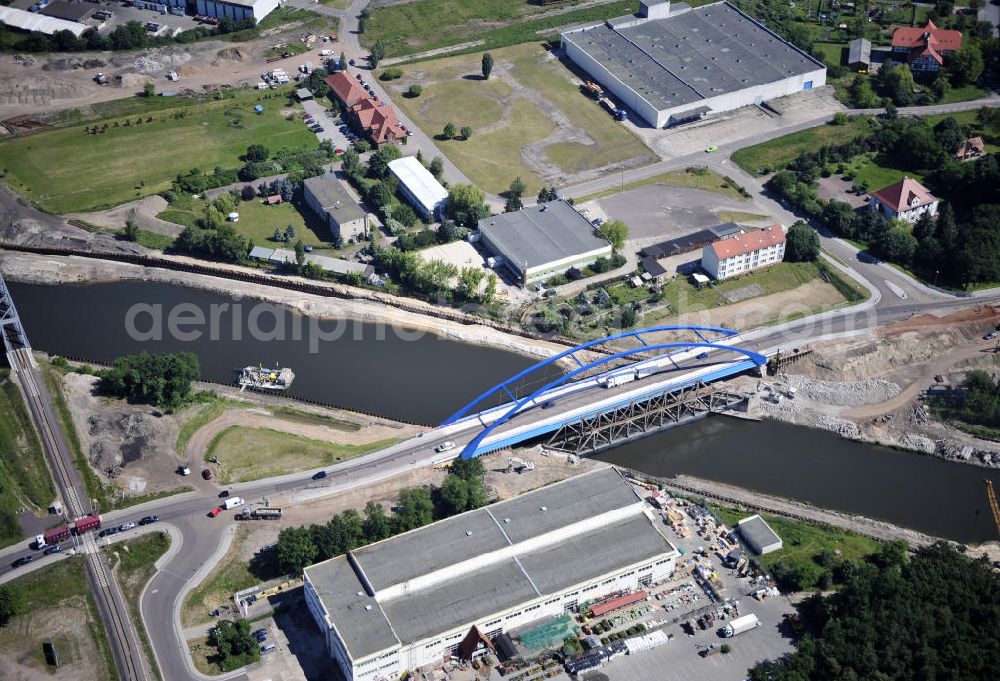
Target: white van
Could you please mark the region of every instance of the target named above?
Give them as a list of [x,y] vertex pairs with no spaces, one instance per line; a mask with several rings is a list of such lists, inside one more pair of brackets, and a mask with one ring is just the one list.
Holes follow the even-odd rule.
[[237,507],[244,505],[245,501],[239,497],[231,497],[224,500],[223,505],[226,510],[230,510]]
[[455,448],[456,444],[452,441],[446,441],[435,448],[435,452],[439,453],[449,451]]

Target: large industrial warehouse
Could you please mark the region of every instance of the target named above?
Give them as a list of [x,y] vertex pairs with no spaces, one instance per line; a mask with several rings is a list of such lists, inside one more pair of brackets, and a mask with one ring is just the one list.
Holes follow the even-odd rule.
[[605,24],[564,32],[561,37],[563,53],[650,125],[659,128],[695,120],[711,113],[726,111],[825,85],[826,67],[726,1],[692,8],[681,2],[672,8],[669,0],[645,0],[638,14],[609,20]]
[[464,655],[507,632],[533,622],[558,616],[586,601],[591,601],[612,593],[629,592],[661,580],[673,572],[678,552],[660,531],[627,481],[614,468],[604,468],[402,534],[307,568],[304,575],[306,603],[326,638],[328,651],[349,681],[400,678],[403,673],[441,664],[462,650]]

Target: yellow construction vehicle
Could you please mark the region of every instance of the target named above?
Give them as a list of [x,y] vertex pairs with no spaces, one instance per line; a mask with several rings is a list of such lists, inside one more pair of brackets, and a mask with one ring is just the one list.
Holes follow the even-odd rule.
[[600,99],[604,94],[603,88],[593,81],[589,80],[584,83],[584,90],[590,97],[596,100]]
[[987,489],[987,494],[988,500],[995,524],[997,528],[998,534],[1000,534],[1000,505],[997,500],[992,481],[989,479],[984,479]]

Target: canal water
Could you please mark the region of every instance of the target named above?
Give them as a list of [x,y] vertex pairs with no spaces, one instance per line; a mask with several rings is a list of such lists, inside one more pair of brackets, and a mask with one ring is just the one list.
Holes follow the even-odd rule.
[[[410,333],[393,327],[332,320],[319,325],[329,340],[319,339],[305,318],[285,308],[172,285],[132,281],[78,286],[10,285],[33,347],[53,353],[107,362],[127,353],[191,351],[198,354],[205,379],[232,383],[234,368],[259,363],[292,367],[298,376],[289,395],[419,423],[435,424],[491,386],[533,363],[521,355],[441,339],[429,333]],[[827,432],[772,422],[757,423],[724,417],[711,417],[602,453],[601,460],[660,476],[685,474],[875,518],[966,543],[998,538],[986,500],[984,478],[989,476],[1000,489],[1000,472],[842,439]],[[198,338],[185,339],[169,332],[169,314],[182,302],[209,320],[216,309],[219,327],[214,333],[210,325],[178,325],[180,332],[203,331]],[[148,306],[132,320],[136,331],[150,332],[159,308],[163,331],[158,341],[131,337],[125,320],[136,304]],[[283,340],[268,339],[266,332],[284,326]],[[294,332],[296,322],[305,326],[297,338]]]
[[774,422],[752,422],[717,415],[599,454],[598,459],[658,476],[685,474],[882,520],[961,542],[978,542],[999,538],[987,502],[984,478],[990,477],[1000,489],[1000,472],[923,455],[845,440],[829,432]]
[[[386,325],[306,318],[285,307],[249,299],[237,300],[206,291],[159,283],[129,281],[75,286],[9,284],[10,289],[33,347],[47,352],[105,362],[122,355],[145,351],[156,353],[190,351],[198,355],[205,380],[232,384],[235,368],[259,364],[291,367],[297,375],[289,395],[354,410],[424,424],[437,424],[480,393],[537,361],[514,353],[441,339],[434,335]],[[133,312],[131,327],[140,334],[128,333],[129,309]],[[170,333],[171,313],[179,333]],[[161,332],[156,333],[156,320],[160,320]],[[176,324],[184,318],[195,322]],[[205,323],[197,323],[199,312]]]

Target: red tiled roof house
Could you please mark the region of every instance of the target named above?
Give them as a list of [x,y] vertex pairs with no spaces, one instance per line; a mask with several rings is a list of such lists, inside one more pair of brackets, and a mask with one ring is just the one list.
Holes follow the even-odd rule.
[[964,161],[977,158],[983,154],[985,150],[985,146],[982,137],[974,137],[965,140],[960,149],[955,153],[955,158],[960,161]]
[[376,146],[389,142],[394,142],[405,137],[405,133],[401,127],[393,107],[385,103],[379,103],[352,77],[340,70],[324,79],[339,102],[345,119],[351,127],[364,135]]
[[932,216],[936,214],[939,201],[929,191],[918,182],[905,176],[901,182],[884,188],[873,193],[870,202],[871,209],[879,211],[891,218],[898,218],[914,224],[924,212],[929,212]]
[[716,280],[722,280],[783,261],[785,246],[785,235],[782,225],[774,225],[769,228],[748,232],[714,242],[705,246],[702,253],[702,268]]
[[892,57],[894,61],[908,63],[912,71],[938,71],[942,67],[945,57],[960,49],[962,41],[962,32],[954,30],[940,29],[929,19],[924,27],[899,27],[893,32],[892,47]]

